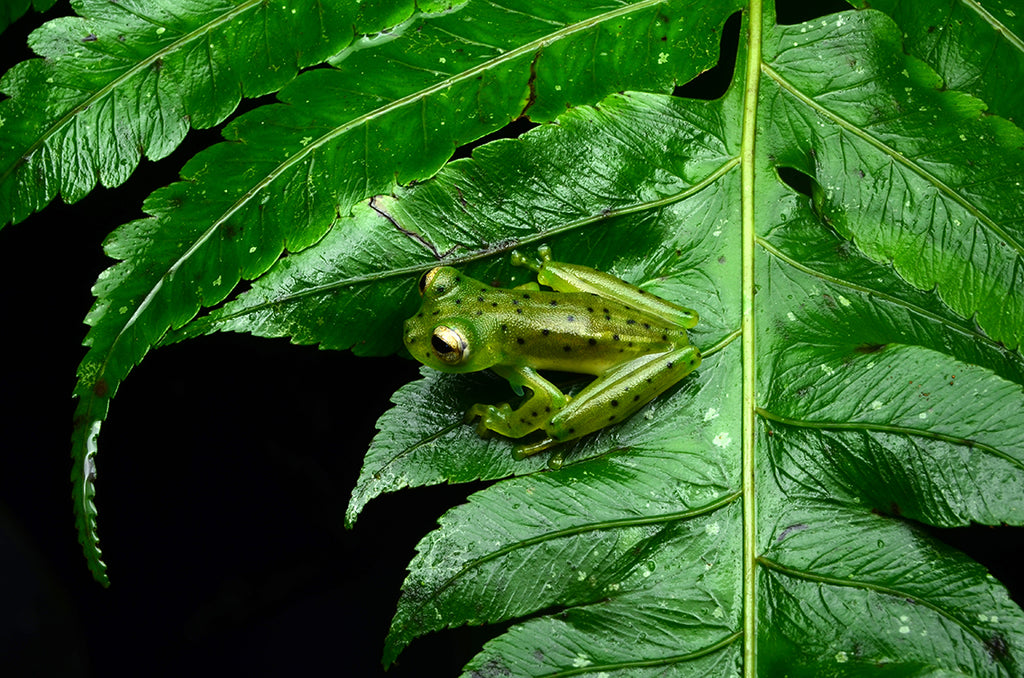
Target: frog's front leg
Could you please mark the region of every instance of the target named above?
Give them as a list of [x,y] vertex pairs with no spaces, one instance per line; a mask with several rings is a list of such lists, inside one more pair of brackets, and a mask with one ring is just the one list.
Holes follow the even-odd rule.
[[484,436],[491,431],[510,438],[519,438],[545,426],[552,416],[565,407],[570,400],[560,389],[529,367],[515,367],[493,366],[492,370],[507,380],[518,394],[522,394],[522,387],[530,389],[531,395],[520,407],[514,410],[507,404],[497,406],[482,404],[475,404],[467,411],[466,420],[471,421],[476,418],[480,418],[477,428],[478,435]]

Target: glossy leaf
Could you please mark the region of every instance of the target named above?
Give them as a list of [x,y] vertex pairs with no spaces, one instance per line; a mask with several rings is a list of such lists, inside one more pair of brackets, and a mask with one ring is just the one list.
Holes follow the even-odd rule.
[[942,79],[944,88],[965,92],[979,98],[993,114],[1021,123],[1021,112],[1024,108],[1024,91],[1019,87],[1006,85],[1020,82],[1024,75],[1024,11],[1017,0],[988,0],[984,2],[924,3],[911,0],[857,0],[850,3],[860,7],[870,7],[884,12],[891,16],[904,34],[904,47],[912,54],[928,63]]
[[[395,350],[400,322],[418,307],[414,280],[440,258],[481,279],[512,287],[530,276],[508,266],[508,250],[548,243],[557,257],[606,270],[701,312],[691,338],[707,355],[700,369],[631,420],[571,445],[563,470],[544,473],[544,459],[512,461],[510,440],[480,440],[461,420],[470,403],[508,400],[511,392],[499,379],[431,374],[399,390],[370,450],[349,508],[349,523],[372,497],[408,486],[506,477],[447,514],[418,547],[384,652],[388,664],[412,638],[451,626],[519,620],[467,666],[467,675],[962,675],[1013,676],[1021,673],[1024,615],[986,571],[916,527],[1024,523],[1024,362],[1019,349],[1024,326],[1023,134],[963,92],[946,91],[930,66],[904,54],[901,34],[888,16],[854,11],[795,26],[765,25],[758,97],[745,114],[754,116],[753,184],[743,178],[743,78],[719,102],[692,101],[632,92],[573,110],[515,140],[487,144],[423,184],[377,197],[310,249],[283,262],[239,299],[187,327],[182,335],[226,328],[336,347],[350,344],[372,304],[380,304],[359,351]],[[742,214],[744,189],[752,191],[754,209]],[[745,292],[754,318],[745,326],[742,313]],[[742,426],[748,406],[754,429]]]
[[[713,62],[714,32],[732,9],[727,3],[690,14],[687,22],[667,22],[661,3],[646,0],[609,9],[601,3],[524,3],[531,13],[488,3],[469,3],[446,13],[417,15],[381,37],[364,37],[335,59],[339,67],[314,69],[298,76],[279,92],[280,103],[260,107],[232,122],[223,133],[228,140],[198,154],[182,170],[183,181],[154,192],[143,206],[152,217],[123,225],[106,241],[106,252],[122,262],[104,272],[93,290],[99,298],[86,320],[92,327],[85,341],[90,350],[80,365],[75,418],[73,483],[80,536],[95,575],[106,578],[97,545],[92,479],[99,427],[121,380],[167,330],[185,325],[202,307],[220,304],[242,279],[259,277],[287,250],[296,253],[323,238],[336,214],[348,215],[357,202],[436,172],[457,146],[491,132],[528,111],[539,120],[576,102],[595,101],[621,83],[602,74],[609,69],[625,82],[667,91],[678,81],[694,76]],[[589,59],[578,59],[582,47],[602,50]]]
[[0,103],[0,225],[19,221],[48,204],[58,193],[71,204],[93,189],[97,181],[107,187],[120,185],[131,175],[143,154],[153,160],[165,157],[178,146],[191,125],[202,129],[218,124],[234,111],[242,96],[253,97],[275,91],[294,77],[298,69],[320,62],[349,45],[357,35],[353,28],[371,33],[412,16],[415,3],[371,2],[361,4],[305,2],[284,4],[237,0],[110,2],[103,0],[78,0],[72,3],[78,16],[51,20],[31,34],[28,45],[42,58],[25,61],[8,71],[0,81],[0,90],[10,98]]

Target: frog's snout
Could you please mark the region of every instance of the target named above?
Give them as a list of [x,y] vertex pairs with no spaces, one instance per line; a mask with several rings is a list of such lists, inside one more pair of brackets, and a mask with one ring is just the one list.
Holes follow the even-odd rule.
[[403,340],[404,344],[408,347],[413,334],[410,319],[406,319],[403,324]]
[[416,342],[418,337],[422,336],[422,329],[421,325],[417,323],[415,318],[409,318],[403,322],[403,343],[411,352],[413,346]]

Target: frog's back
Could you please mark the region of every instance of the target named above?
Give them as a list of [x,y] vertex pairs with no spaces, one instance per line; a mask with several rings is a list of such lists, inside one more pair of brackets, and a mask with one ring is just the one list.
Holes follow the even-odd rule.
[[621,303],[594,294],[481,288],[476,295],[460,302],[470,317],[491,318],[493,323],[489,335],[499,343],[509,362],[516,362],[537,369],[547,369],[599,375],[608,369],[640,355],[663,352],[689,343],[685,330],[667,321]]

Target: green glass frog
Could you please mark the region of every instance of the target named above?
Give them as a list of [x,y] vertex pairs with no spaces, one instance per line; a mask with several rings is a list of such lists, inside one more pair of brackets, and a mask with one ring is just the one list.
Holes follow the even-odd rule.
[[[424,274],[418,287],[424,300],[418,313],[405,322],[404,343],[414,358],[435,369],[451,373],[475,372],[489,368],[508,381],[519,397],[526,387],[532,393],[520,406],[475,404],[467,412],[467,422],[479,417],[477,431],[482,437],[492,432],[517,439],[541,429],[544,439],[516,448],[517,459],[593,432],[614,423],[621,422],[699,366],[702,357],[698,348],[690,344],[686,330],[698,324],[698,314],[649,293],[613,276],[588,267],[552,261],[550,247],[539,247],[540,262],[513,251],[511,264],[535,270],[538,281],[512,289],[495,288],[448,267],[437,267]],[[594,375],[595,379],[571,397],[538,373],[539,369]],[[561,456],[552,456],[552,467],[561,464]],[[555,290],[542,292],[540,284]]]

